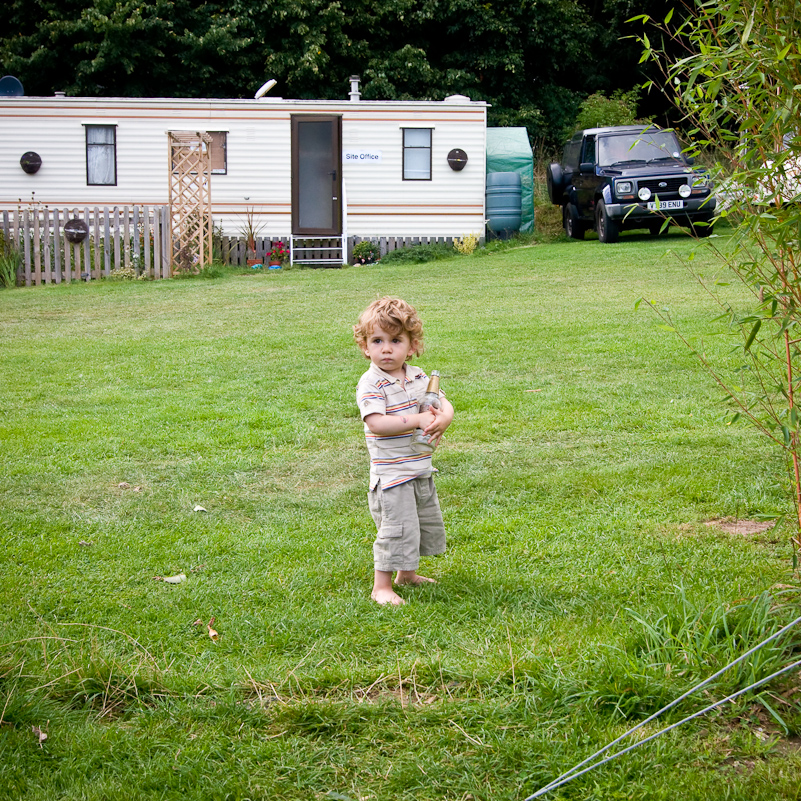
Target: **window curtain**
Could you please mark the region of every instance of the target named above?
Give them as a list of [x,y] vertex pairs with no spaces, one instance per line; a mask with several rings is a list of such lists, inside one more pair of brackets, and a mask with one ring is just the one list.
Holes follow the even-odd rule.
[[89,184],[116,185],[115,162],[115,130],[113,126],[90,126],[86,128],[87,142],[87,178]]

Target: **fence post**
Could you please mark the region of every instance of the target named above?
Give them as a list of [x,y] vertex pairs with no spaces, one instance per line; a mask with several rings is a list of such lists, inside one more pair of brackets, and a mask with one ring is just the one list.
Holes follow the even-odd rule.
[[53,209],[53,254],[54,260],[55,282],[59,285],[62,281],[62,267],[60,247],[60,217],[58,209]]
[[110,274],[110,265],[112,245],[112,241],[110,231],[110,216],[108,207],[104,207],[103,212],[103,272],[106,277]]
[[28,235],[30,218],[29,217],[29,212],[26,208],[22,213],[21,235],[23,240],[23,251],[24,265],[25,283],[27,287],[32,285],[31,263],[30,240],[30,236]]
[[150,279],[151,257],[150,234],[150,224],[149,207],[144,205],[143,210],[143,239],[144,253],[145,275]]
[[42,212],[42,230],[41,234],[42,240],[43,276],[44,283],[52,283],[55,279],[51,268],[50,255],[50,230],[49,211],[46,207]]
[[130,268],[131,262],[131,253],[132,243],[130,235],[130,214],[128,206],[124,206],[123,210],[124,228],[124,242],[123,246],[124,258],[124,266],[126,270]]
[[154,279],[161,279],[161,238],[159,222],[158,207],[154,207],[153,214],[153,265]]
[[161,207],[162,229],[163,242],[162,251],[162,278],[171,278],[172,240],[172,231],[169,219],[168,206]]
[[139,207],[136,205],[133,206],[133,219],[132,223],[133,237],[133,259],[137,276],[141,274],[142,270],[141,253],[139,234],[139,226],[140,222],[139,215]]
[[34,280],[36,285],[40,285],[42,282],[41,244],[40,237],[40,225],[39,208],[34,208],[32,212],[33,218],[33,247],[34,269]]
[[[70,243],[64,235],[63,240],[64,272],[64,276],[66,283],[71,283],[70,247]],[[69,219],[69,214],[68,209],[64,209],[64,224],[65,226]]]
[[113,214],[113,225],[114,229],[113,233],[114,253],[114,270],[119,270],[120,266],[120,216],[119,207],[115,206]]

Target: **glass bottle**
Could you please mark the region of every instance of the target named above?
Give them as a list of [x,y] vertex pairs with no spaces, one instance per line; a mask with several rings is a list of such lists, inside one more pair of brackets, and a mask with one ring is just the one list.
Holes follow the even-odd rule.
[[[437,370],[432,370],[427,389],[419,403],[419,413],[423,413],[431,408],[441,408],[441,403],[439,397],[440,372]],[[426,434],[423,429],[419,428],[413,432],[411,443],[412,450],[418,453],[425,454],[432,453],[436,447],[430,443],[430,436]]]

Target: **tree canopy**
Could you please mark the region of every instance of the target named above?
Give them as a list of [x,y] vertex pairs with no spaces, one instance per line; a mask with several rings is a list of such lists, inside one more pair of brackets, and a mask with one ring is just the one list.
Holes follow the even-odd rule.
[[555,142],[575,117],[581,101],[594,92],[627,91],[645,80],[638,67],[640,47],[626,38],[628,17],[665,4],[652,0],[554,0],[390,0],[234,0],[227,2],[192,0],[6,0],[5,28],[0,36],[0,60],[4,72],[18,76],[30,95],[48,95],[59,90],[83,96],[248,97],[268,78],[276,78],[281,96],[303,98],[344,98],[350,74],[360,74],[364,99],[441,99],[456,92],[491,103],[490,123],[527,126],[530,137]]

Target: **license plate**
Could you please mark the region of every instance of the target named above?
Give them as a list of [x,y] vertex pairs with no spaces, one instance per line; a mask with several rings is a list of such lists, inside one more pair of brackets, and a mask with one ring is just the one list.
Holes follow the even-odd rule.
[[646,203],[649,210],[683,209],[683,200],[665,200],[667,201],[651,202]]

